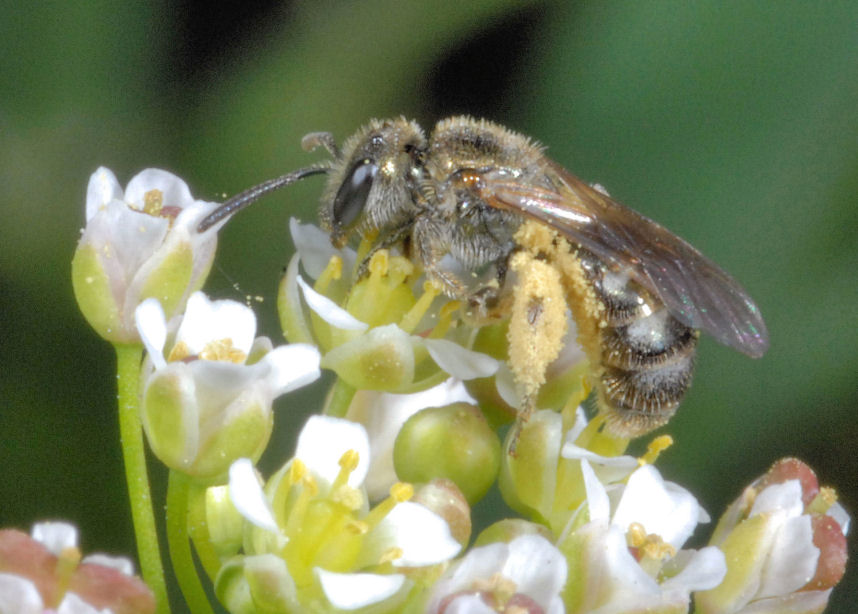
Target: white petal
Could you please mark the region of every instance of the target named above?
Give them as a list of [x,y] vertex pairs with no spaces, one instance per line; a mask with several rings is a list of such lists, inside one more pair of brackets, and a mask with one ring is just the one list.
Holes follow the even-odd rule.
[[297,276],[297,281],[303,292],[306,301],[309,307],[315,312],[326,322],[331,325],[344,330],[350,330],[363,331],[369,328],[367,324],[357,319],[330,299],[317,292],[304,281],[301,276]]
[[749,516],[769,512],[783,512],[789,517],[796,517],[803,513],[804,505],[801,498],[801,486],[799,480],[793,479],[785,482],[768,486],[761,491],[755,499]]
[[362,425],[343,419],[319,415],[313,415],[308,419],[299,436],[295,456],[301,460],[316,477],[331,484],[340,472],[339,460],[347,451],[352,450],[358,453],[359,461],[357,468],[349,475],[348,484],[357,489],[364,481],[370,462],[370,450],[369,441],[366,431]]
[[281,395],[311,383],[320,377],[321,372],[319,366],[321,357],[318,349],[314,346],[307,344],[289,344],[277,348],[268,353],[263,357],[262,361],[270,365],[271,369],[268,378],[273,397]]
[[31,530],[31,537],[42,544],[54,555],[58,556],[67,548],[76,547],[78,538],[77,528],[73,525],[63,522],[44,522],[34,524]]
[[522,535],[509,542],[509,555],[500,573],[516,583],[519,592],[529,596],[545,608],[564,586],[567,576],[567,562],[559,550],[544,538],[538,535]]
[[123,191],[113,172],[109,169],[105,167],[99,167],[90,177],[87,189],[86,202],[86,209],[85,213],[87,222],[91,219],[106,205],[113,200],[122,200],[123,196]]
[[663,590],[669,590],[680,589],[686,592],[713,589],[723,581],[727,571],[726,561],[723,552],[715,546],[709,546],[693,552],[680,573],[664,581],[661,586]]
[[829,508],[826,514],[832,517],[839,525],[844,535],[848,535],[848,532],[851,518],[849,514],[843,506],[838,502],[837,502]]
[[406,567],[432,565],[452,559],[461,550],[461,546],[452,536],[445,520],[424,506],[416,503],[406,501],[398,504],[391,511],[372,531],[375,550],[396,547],[402,549],[402,556],[392,561],[395,567]]
[[459,379],[467,380],[492,376],[498,369],[500,362],[488,355],[467,349],[452,341],[444,339],[425,339],[424,342],[430,355],[442,370]]
[[812,579],[815,573],[820,552],[813,542],[813,534],[810,515],[788,518],[774,537],[763,572],[761,585],[756,595],[762,598],[788,594],[796,591]]
[[384,600],[396,594],[403,587],[406,576],[399,574],[386,575],[363,573],[335,573],[316,567],[314,571],[327,598],[334,607],[345,610],[352,610],[373,604]]
[[329,234],[312,224],[302,224],[295,218],[290,218],[289,226],[292,239],[305,270],[313,279],[317,279],[327,266],[332,256],[339,255],[343,260],[343,271],[351,271],[354,267],[356,256],[355,250],[347,247],[338,250],[332,246]]
[[589,517],[591,522],[595,521],[606,522],[610,519],[610,505],[608,496],[605,487],[597,478],[587,459],[581,459],[581,469],[584,481],[586,495],[589,512]]
[[502,362],[496,374],[495,381],[496,390],[503,401],[514,408],[519,408],[520,399],[512,372],[506,364]]
[[252,309],[241,303],[230,300],[211,301],[201,292],[194,292],[189,298],[184,316],[177,332],[176,341],[185,343],[192,355],[200,354],[210,342],[226,339],[230,339],[234,348],[246,354],[250,352],[256,329],[256,319]]
[[101,553],[93,553],[83,558],[81,563],[86,563],[114,569],[127,576],[134,576],[134,566],[131,560],[125,557],[112,556]]
[[99,609],[86,602],[73,592],[66,592],[62,601],[56,611],[56,614],[112,614],[110,609]]
[[134,204],[137,208],[142,210],[146,193],[156,189],[163,193],[163,205],[184,208],[192,205],[194,200],[186,183],[176,175],[161,169],[150,168],[142,171],[133,177],[129,182],[125,191],[125,198],[126,202]]
[[20,576],[6,573],[0,573],[0,614],[43,614],[44,610],[40,594],[32,582]]
[[163,353],[167,332],[167,326],[165,316],[160,302],[155,298],[148,298],[135,309],[135,324],[149,356],[156,369],[162,369],[167,365]]
[[275,533],[280,533],[268,501],[264,494],[251,461],[246,458],[241,458],[232,463],[229,472],[229,491],[230,499],[241,515],[255,525],[259,527]]
[[587,460],[596,474],[599,480],[605,483],[610,483],[625,479],[639,466],[638,459],[627,455],[621,456],[605,457],[569,442],[566,436],[567,441],[561,451],[561,457],[573,460]]
[[612,523],[617,525],[625,532],[632,523],[640,523],[648,533],[659,535],[663,540],[678,549],[690,536],[697,524],[699,506],[693,495],[684,489],[673,484],[668,487],[655,467],[651,465],[644,465],[633,473],[629,478],[621,499],[615,511]]

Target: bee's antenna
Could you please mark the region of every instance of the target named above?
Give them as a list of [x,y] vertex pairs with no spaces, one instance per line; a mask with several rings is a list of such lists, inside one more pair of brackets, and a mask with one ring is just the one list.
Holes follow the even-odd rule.
[[279,177],[263,182],[240,193],[227,200],[219,207],[200,222],[197,228],[198,232],[204,232],[218,222],[251,204],[266,194],[270,192],[298,181],[309,176],[330,172],[330,163],[325,162],[288,173]]

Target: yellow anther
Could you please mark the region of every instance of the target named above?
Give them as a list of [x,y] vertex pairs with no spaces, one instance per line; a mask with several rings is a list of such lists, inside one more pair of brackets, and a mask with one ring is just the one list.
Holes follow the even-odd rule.
[[374,253],[369,262],[369,270],[371,276],[383,276],[387,274],[389,267],[389,255],[388,251],[384,249],[380,249]]
[[646,537],[647,535],[645,529],[642,524],[635,522],[630,524],[626,533],[626,539],[628,547],[641,548],[646,542]]
[[63,548],[58,558],[55,569],[55,575],[57,583],[56,592],[57,595],[64,595],[68,589],[72,580],[72,576],[80,563],[82,555],[79,549],[73,546]]
[[410,500],[414,494],[414,489],[412,485],[408,483],[398,482],[390,487],[390,497],[398,503]]
[[344,526],[344,530],[345,530],[355,535],[362,535],[366,534],[369,530],[369,526],[365,522],[358,520],[353,520],[348,522]]
[[392,562],[402,557],[404,553],[402,549],[398,547],[392,547],[381,554],[378,563],[380,565],[385,563]]
[[168,362],[175,362],[182,361],[190,355],[190,349],[184,341],[179,341],[181,342],[176,343],[171,350],[167,359]]
[[671,545],[663,541],[661,537],[655,534],[647,534],[644,527],[639,523],[631,523],[626,534],[627,546],[637,549],[640,558],[646,558],[658,561],[675,556],[676,552],[675,548]]
[[362,493],[358,490],[347,485],[343,485],[331,491],[330,498],[332,501],[341,505],[352,511],[358,510],[362,507],[364,500]]
[[350,449],[343,454],[339,460],[340,471],[338,473],[332,485],[332,489],[335,490],[347,485],[350,474],[356,469],[359,463],[359,454],[354,450]]
[[638,459],[639,465],[650,464],[654,464],[661,453],[675,443],[670,435],[662,435],[654,439],[648,444],[646,453]]
[[836,491],[830,487],[821,487],[818,493],[808,506],[806,511],[809,513],[813,513],[824,514],[837,502],[838,498]]
[[199,359],[212,361],[229,362],[236,364],[244,364],[247,358],[246,354],[233,346],[232,339],[227,338],[209,342],[199,353]]
[[359,455],[356,450],[350,449],[341,456],[339,460],[339,465],[341,469],[350,473],[356,469],[359,463]]
[[319,292],[324,294],[332,280],[337,280],[341,278],[343,262],[341,256],[334,254],[330,259],[328,263],[314,284],[314,288]]
[[288,480],[291,485],[294,485],[300,482],[307,473],[307,467],[299,458],[293,458],[289,468]]
[[153,189],[145,192],[143,199],[143,212],[153,216],[159,216],[163,206],[163,192],[157,189]]

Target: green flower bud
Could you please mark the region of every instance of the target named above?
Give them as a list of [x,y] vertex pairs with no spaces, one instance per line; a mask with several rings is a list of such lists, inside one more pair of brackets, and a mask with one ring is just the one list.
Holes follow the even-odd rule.
[[436,478],[447,478],[455,482],[471,505],[483,497],[497,476],[501,454],[500,442],[477,407],[464,403],[458,403],[442,407],[422,410],[407,420],[397,437],[394,448],[394,463],[397,474],[401,479],[411,482],[427,482]]

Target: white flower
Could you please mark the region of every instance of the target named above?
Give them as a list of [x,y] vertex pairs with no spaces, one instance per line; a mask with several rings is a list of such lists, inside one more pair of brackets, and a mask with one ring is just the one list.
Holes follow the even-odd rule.
[[140,341],[134,323],[134,311],[146,298],[156,297],[170,317],[180,312],[190,294],[202,286],[213,261],[217,238],[216,227],[199,234],[196,228],[199,221],[216,207],[215,203],[194,200],[185,182],[168,172],[156,169],[144,170],[132,179],[124,192],[112,172],[102,166],[91,176],[87,192],[86,225],[73,260],[73,284],[78,302],[86,318],[99,334],[113,342],[130,343]]
[[708,519],[689,491],[663,480],[652,465],[645,465],[631,475],[626,485],[616,484],[606,489],[586,460],[582,460],[581,467],[587,493],[586,505],[589,521],[561,540],[561,548],[588,574],[573,581],[568,590],[576,612],[597,612],[601,614],[618,614],[645,610],[655,612],[687,612],[691,591],[708,589],[718,585],[727,572],[723,554],[715,546],[696,551],[676,551],[690,535],[697,523]]
[[319,376],[319,353],[314,347],[302,344],[285,345],[272,350],[267,338],[254,339],[256,325],[255,316],[250,308],[234,301],[210,301],[200,292],[191,296],[172,343],[167,347],[168,326],[160,304],[154,299],[146,300],[136,311],[137,325],[149,357],[145,371],[142,408],[143,425],[155,453],[168,466],[196,476],[214,476],[225,472],[234,459],[244,456],[256,458],[262,452],[270,434],[272,401],[276,397],[313,381]]
[[471,612],[503,612],[540,611],[549,614],[561,614],[565,610],[559,594],[567,579],[567,563],[561,552],[543,537],[536,535],[522,535],[507,543],[495,543],[472,549],[464,558],[449,569],[433,588],[426,611],[431,614],[445,614]]
[[[265,573],[268,578],[281,577],[277,584],[286,601],[300,603],[308,581],[317,582],[332,605],[344,609],[353,609],[382,601],[388,602],[409,586],[406,573],[370,573],[366,571],[390,562],[394,568],[420,568],[444,562],[456,555],[460,548],[443,519],[425,507],[395,495],[369,510],[363,484],[370,462],[369,440],[363,426],[346,420],[323,416],[311,416],[301,433],[295,457],[262,488],[250,462],[245,459],[237,461],[230,470],[230,496],[239,512],[259,529],[254,534],[245,561],[253,560],[255,567],[245,567],[244,574]],[[324,510],[328,531],[320,531],[317,518],[309,510]],[[281,562],[270,559],[271,553],[283,557]],[[411,491],[401,485],[391,491]],[[278,508],[271,504],[275,499],[281,503]],[[285,569],[286,578],[275,569]],[[349,527],[365,527],[358,532]]]

